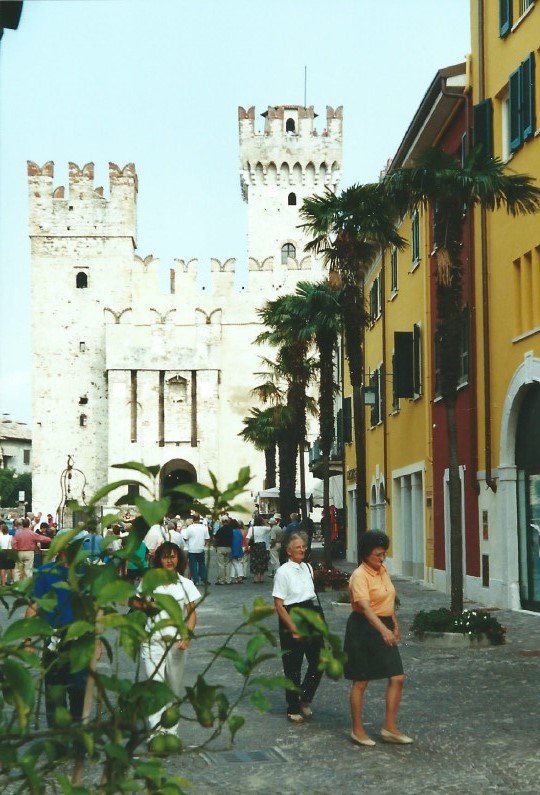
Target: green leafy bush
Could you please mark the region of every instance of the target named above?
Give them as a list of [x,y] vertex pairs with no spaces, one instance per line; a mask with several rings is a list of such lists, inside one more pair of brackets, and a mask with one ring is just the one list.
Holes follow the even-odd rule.
[[[90,562],[81,542],[74,540],[80,527],[53,540],[47,560],[64,550],[69,573],[61,589],[68,589],[75,618],[63,635],[43,615],[55,608],[57,596],[49,594],[36,600],[31,579],[1,589],[0,600],[11,619],[0,631],[0,787],[11,792],[42,794],[45,790],[82,795],[95,795],[97,789],[83,787],[83,772],[88,762],[101,770],[100,793],[184,793],[185,780],[168,775],[160,756],[182,750],[181,737],[161,737],[146,751],[150,736],[147,717],[166,705],[170,705],[165,723],[173,723],[178,712],[181,721],[195,721],[209,730],[206,744],[224,732],[232,742],[246,720],[236,710],[246,697],[261,712],[271,705],[265,691],[292,686],[282,674],[277,639],[265,623],[276,612],[260,597],[243,609],[243,617],[235,630],[213,632],[215,643],[212,654],[183,698],[179,700],[164,683],[149,679],[139,672],[122,675],[118,661],[121,653],[137,663],[142,645],[150,638],[142,610],[128,610],[136,591],[134,585],[120,578],[115,562],[107,562],[106,542],[102,542],[99,562]],[[130,462],[119,467],[136,476],[101,487],[87,506],[72,505],[73,510],[86,515],[86,528],[98,531],[117,518],[112,514],[99,520],[100,504],[113,492],[118,493],[134,483],[146,490],[148,496],[135,498],[138,513],[124,547],[115,556],[121,560],[136,560],[136,552],[150,525],[162,521],[169,509],[170,500],[159,496],[159,468]],[[88,672],[82,721],[73,721],[69,711],[60,704],[54,711],[54,726],[45,726],[42,705],[45,669],[43,651],[55,637],[59,637],[57,653],[69,673]],[[222,490],[210,472],[211,485],[191,484],[175,487],[189,497],[195,509],[213,517],[225,510],[240,511],[234,501],[250,480],[249,469],[242,469],[235,481]],[[325,624],[307,614],[301,632],[321,631],[325,639],[325,653],[321,663],[328,676],[336,676],[343,659],[339,638],[331,634]],[[189,636],[181,610],[164,595],[154,594],[160,608],[168,613],[167,623],[183,637]],[[150,594],[171,575],[163,569],[149,569],[141,580],[143,596]],[[212,681],[217,660],[231,666],[230,689]],[[274,658],[280,675],[261,675],[261,666]],[[43,609],[35,616],[19,618],[33,602]],[[97,667],[99,646],[108,665]],[[116,506],[126,502],[125,493],[116,502]],[[59,701],[67,688],[60,684]],[[201,637],[196,628],[194,638]]]
[[506,628],[487,610],[476,610],[464,611],[459,615],[446,608],[440,608],[429,611],[420,611],[414,618],[410,628],[411,632],[420,637],[426,632],[444,632],[474,635],[474,636],[485,635],[493,645],[502,645],[505,641]]

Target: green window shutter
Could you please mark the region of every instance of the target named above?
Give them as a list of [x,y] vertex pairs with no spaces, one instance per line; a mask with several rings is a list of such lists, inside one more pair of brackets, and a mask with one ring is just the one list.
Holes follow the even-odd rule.
[[493,112],[491,99],[487,98],[473,107],[474,130],[474,147],[481,147],[486,154],[491,157],[493,156],[493,126],[492,122]]
[[422,395],[421,363],[421,330],[419,324],[414,324],[413,329],[413,390],[416,395]]
[[343,398],[342,407],[343,415],[342,413],[343,421],[343,443],[352,443],[352,397],[347,397]]
[[521,128],[522,140],[525,141],[535,133],[535,68],[534,53],[531,53],[522,64],[520,70],[521,111]]
[[413,334],[410,332],[394,332],[394,362],[393,373],[394,393],[396,398],[412,398],[414,394],[413,369]]
[[500,20],[500,36],[505,37],[510,32],[512,25],[512,0],[499,0]]
[[512,152],[516,151],[520,146],[522,142],[521,107],[521,66],[511,74],[509,80],[509,108],[510,118],[509,122],[510,128],[510,147]]
[[343,437],[344,433],[343,418],[343,409],[338,409],[336,416],[336,431],[335,435],[336,441],[336,450],[339,456],[343,454]]

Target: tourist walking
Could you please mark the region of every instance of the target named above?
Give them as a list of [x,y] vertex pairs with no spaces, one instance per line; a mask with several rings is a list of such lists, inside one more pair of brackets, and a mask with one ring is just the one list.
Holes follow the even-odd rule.
[[358,552],[362,562],[350,577],[349,590],[352,612],[347,623],[344,645],[347,658],[344,668],[344,678],[351,680],[350,703],[352,723],[351,740],[356,744],[364,746],[375,746],[375,742],[367,734],[362,719],[364,695],[370,680],[387,679],[385,719],[380,733],[383,741],[398,744],[409,744],[414,742],[397,727],[397,715],[401,701],[404,681],[403,667],[398,647],[400,632],[395,609],[395,589],[383,563],[390,543],[387,535],[379,531],[368,531],[361,535]]
[[[304,559],[307,548],[307,535],[302,532],[292,532],[285,537],[284,545],[288,560],[278,568],[274,579],[273,592],[274,604],[279,620],[279,634],[284,674],[295,685],[295,689],[285,691],[287,706],[287,719],[298,724],[312,717],[311,705],[322,675],[319,665],[320,652],[324,642],[319,634],[308,638],[299,635],[290,612],[294,607],[314,609],[316,597],[312,568]],[[307,669],[303,679],[301,675],[304,658],[307,662]]]
[[33,573],[34,553],[43,546],[50,546],[51,540],[49,537],[37,534],[30,528],[30,519],[26,518],[22,520],[21,525],[12,539],[12,549],[16,551],[17,555],[15,567],[15,580],[22,580],[30,578]]
[[252,525],[248,533],[248,539],[250,547],[250,570],[253,577],[253,583],[260,583],[264,582],[264,575],[268,568],[270,540],[270,527],[260,514],[255,514],[252,521]]
[[205,558],[205,549],[208,545],[210,538],[209,532],[207,526],[201,522],[201,517],[197,512],[192,515],[192,523],[184,530],[182,534],[185,540],[187,549],[192,582],[196,585],[206,583],[207,579],[207,570]]
[[[186,652],[190,644],[190,637],[196,626],[196,602],[202,596],[192,581],[183,576],[187,564],[186,553],[173,543],[165,542],[157,548],[154,558],[154,567],[177,572],[177,578],[174,582],[158,586],[153,593],[172,596],[182,610],[186,628],[189,633],[188,638],[175,627],[167,626],[155,630],[156,625],[171,618],[166,610],[156,611],[151,600],[147,601],[142,597],[135,598],[132,603],[134,607],[150,612],[145,627],[150,639],[142,645],[141,655],[148,678],[166,683],[178,699],[184,696],[183,679],[186,660]],[[161,726],[161,717],[167,705],[148,716],[149,726],[153,733],[161,732],[174,734],[178,732],[178,722],[172,726]]]

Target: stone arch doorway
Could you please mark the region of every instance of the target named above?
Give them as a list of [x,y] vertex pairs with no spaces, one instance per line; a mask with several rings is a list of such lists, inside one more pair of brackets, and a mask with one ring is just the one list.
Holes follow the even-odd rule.
[[160,490],[161,496],[170,496],[171,502],[169,513],[174,516],[179,515],[185,518],[190,515],[190,500],[177,492],[173,491],[175,486],[197,482],[197,476],[196,471],[192,464],[182,459],[175,459],[170,461],[162,467],[160,478]]
[[515,454],[517,481],[518,547],[520,600],[523,608],[540,612],[540,383],[535,383],[527,387],[519,410],[516,433]]

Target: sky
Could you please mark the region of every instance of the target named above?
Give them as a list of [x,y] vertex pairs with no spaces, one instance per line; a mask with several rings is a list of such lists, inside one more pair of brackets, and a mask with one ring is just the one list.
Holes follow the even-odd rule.
[[95,162],[95,184],[108,188],[108,162],[135,163],[139,179],[137,254],[157,256],[166,271],[176,258],[198,258],[201,263],[235,256],[239,265],[246,261],[247,209],[240,196],[237,108],[255,105],[257,117],[270,105],[313,104],[323,129],[326,106],[344,106],[342,189],[356,182],[374,181],[396,150],[438,69],[462,62],[470,51],[469,0],[98,0],[25,0],[18,31],[6,30],[0,48],[0,413],[31,424],[31,380],[39,387],[39,373],[32,374],[31,351],[30,259],[26,160],[55,163],[55,185],[67,185],[68,162]]

